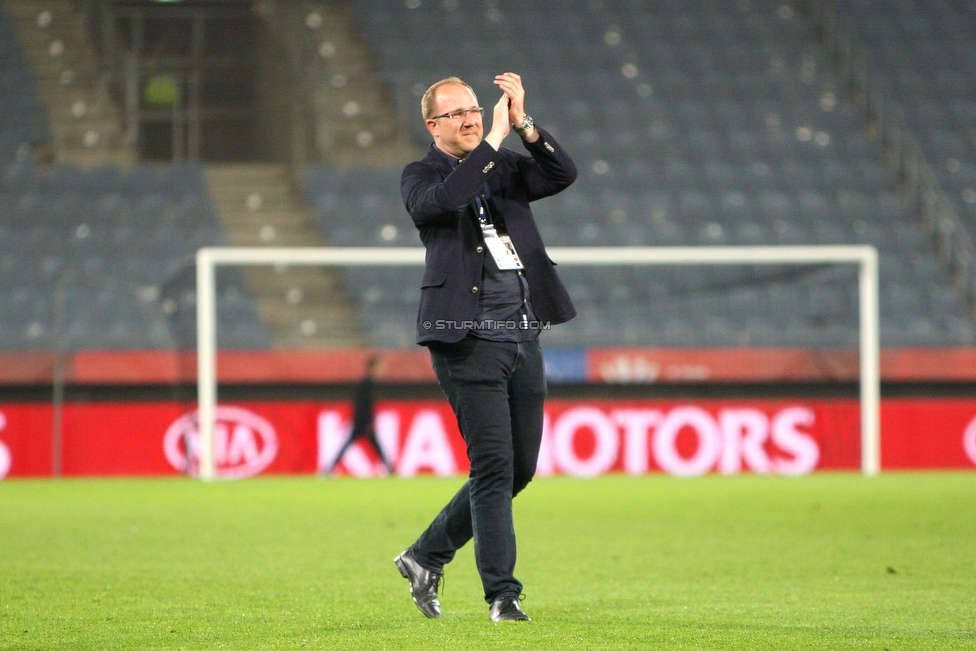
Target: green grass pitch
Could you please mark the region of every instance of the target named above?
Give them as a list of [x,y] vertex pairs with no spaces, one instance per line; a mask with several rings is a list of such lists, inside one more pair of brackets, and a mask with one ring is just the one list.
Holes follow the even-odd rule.
[[208,484],[182,479],[134,480],[10,480],[0,483],[0,649],[34,650],[83,649],[355,649],[811,649],[917,650],[976,649],[976,473],[893,473],[869,480],[854,474],[821,474],[800,478],[746,476],[687,478],[609,476],[592,480],[538,479],[516,500],[519,564],[531,623],[497,625],[489,622],[469,544],[447,570],[443,620],[427,620],[416,610],[391,560],[420,533],[459,485],[460,479],[369,480],[298,478],[267,478]]

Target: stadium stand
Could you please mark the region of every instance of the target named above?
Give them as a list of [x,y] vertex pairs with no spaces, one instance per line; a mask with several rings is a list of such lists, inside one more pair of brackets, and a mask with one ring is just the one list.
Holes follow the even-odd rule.
[[[341,168],[314,166],[306,174],[306,198],[316,214],[321,232],[330,244],[338,246],[417,246],[421,242],[404,209],[398,193],[400,168]],[[371,345],[403,347],[412,345],[415,338],[415,319],[422,269],[418,267],[350,267],[344,269],[345,285],[358,309],[361,323]]]
[[[32,151],[49,140],[47,115],[33,75],[17,38],[13,20],[0,8],[0,180],[0,270],[5,281],[0,286],[0,350],[191,348],[195,346],[192,254],[201,245],[225,243],[199,165],[137,165],[126,171],[114,165],[83,169],[72,165],[35,166]],[[240,274],[230,272],[220,278],[220,343],[227,348],[266,348],[270,341]]]
[[[206,192],[202,169],[199,165],[139,165],[124,173],[117,167],[94,168],[87,171],[65,166],[43,170],[28,164],[7,165],[0,181],[0,253],[5,290],[0,293],[0,348],[11,350],[48,349],[132,349],[191,348],[195,346],[192,255],[199,246],[225,243]],[[264,348],[270,341],[239,274],[230,273],[220,279],[220,343],[227,348]]]
[[926,158],[936,171],[941,184],[972,235],[976,236],[976,8],[971,2],[916,2],[907,0],[872,2],[857,0],[843,0],[837,5],[856,35],[866,54],[875,80],[900,110],[910,129],[919,140]]
[[[514,69],[524,74],[532,114],[571,150],[581,169],[580,179],[569,191],[536,205],[535,211],[548,245],[873,244],[882,252],[882,343],[887,346],[941,346],[973,343],[973,327],[942,263],[898,194],[897,181],[867,132],[864,114],[837,92],[838,85],[810,29],[789,5],[777,2],[693,3],[590,2],[465,4],[448,2],[353,0],[354,11],[379,58],[402,118],[418,143],[430,141],[418,113],[420,96],[431,81],[455,72],[486,94],[496,71]],[[856,337],[856,301],[853,269],[822,267],[810,268],[572,269],[561,270],[579,308],[580,318],[547,334],[548,343],[560,345],[771,346],[851,345]],[[317,208],[323,235],[339,245],[415,244],[416,237],[399,201],[396,170],[339,172],[318,167],[307,174],[308,201]],[[352,281],[363,310],[386,303],[389,296],[417,298],[404,276],[391,271]],[[401,318],[402,330],[371,333],[375,345],[402,342],[414,325]],[[350,225],[348,214],[363,215]]]
[[[467,78],[490,103],[492,74],[509,68],[524,73],[532,115],[574,153],[581,177],[571,189],[534,207],[549,246],[870,243],[881,249],[882,341],[886,347],[972,345],[974,329],[963,300],[905,202],[861,111],[844,96],[812,29],[788,3],[755,0],[659,3],[636,0],[499,1],[492,2],[351,0],[350,7],[379,63],[403,126],[419,146],[430,141],[419,115],[419,97],[431,82],[449,73]],[[0,13],[0,93],[0,250],[6,281],[0,291],[0,349],[192,347],[190,255],[197,246],[225,242],[197,165],[40,169],[22,155],[47,139],[47,119],[9,21]],[[849,346],[857,339],[854,270],[840,267],[582,269],[566,267],[561,272],[579,307],[580,318],[545,335],[555,346]],[[894,96],[911,97],[912,125],[924,139],[962,213],[975,210],[970,74],[973,12],[961,3],[922,7],[899,1],[899,11],[876,12],[857,0],[846,0],[845,10],[864,17],[863,33],[878,43],[879,71]],[[304,188],[323,236],[335,245],[402,246],[420,243],[399,198],[399,168],[310,167]],[[347,281],[372,346],[410,346],[420,270],[346,270]],[[232,348],[269,348],[272,343],[241,277],[222,278],[220,345]],[[881,39],[893,30],[915,35],[900,50]],[[908,92],[916,81],[928,90],[917,98]],[[948,88],[953,99],[947,106],[938,99]]]

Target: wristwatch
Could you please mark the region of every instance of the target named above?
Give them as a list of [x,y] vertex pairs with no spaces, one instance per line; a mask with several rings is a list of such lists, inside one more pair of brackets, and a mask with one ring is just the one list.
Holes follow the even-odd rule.
[[529,114],[525,114],[523,118],[522,124],[520,127],[513,124],[512,125],[513,128],[518,134],[523,135],[534,126],[534,122],[533,118]]

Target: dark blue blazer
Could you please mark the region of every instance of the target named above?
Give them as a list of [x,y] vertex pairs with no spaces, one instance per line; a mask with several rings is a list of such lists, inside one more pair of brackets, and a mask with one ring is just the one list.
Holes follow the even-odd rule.
[[401,178],[401,196],[426,248],[426,266],[417,321],[417,343],[423,345],[433,341],[458,342],[467,335],[468,329],[448,322],[472,321],[477,312],[486,249],[476,211],[475,197],[487,182],[494,216],[500,214],[524,266],[533,310],[540,321],[558,324],[572,319],[577,313],[547,253],[528,203],[555,194],[569,186],[576,178],[577,170],[571,158],[546,131],[539,129],[540,138],[534,144],[523,141],[530,157],[503,147],[497,151],[483,140],[457,167],[452,167],[451,159],[431,144],[424,159],[406,165]]

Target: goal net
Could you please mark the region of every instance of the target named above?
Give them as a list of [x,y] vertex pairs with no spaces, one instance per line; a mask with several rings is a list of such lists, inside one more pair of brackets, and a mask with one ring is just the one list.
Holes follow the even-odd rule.
[[[551,247],[547,252],[560,266],[561,275],[575,269],[648,269],[753,266],[805,267],[846,266],[856,269],[858,374],[860,415],[860,467],[865,476],[880,473],[880,393],[878,289],[878,253],[873,246],[839,245],[835,246],[636,247]],[[369,248],[335,247],[310,248],[294,247],[207,247],[199,250],[196,257],[196,276],[198,395],[198,476],[205,481],[217,478],[214,451],[215,425],[217,419],[217,319],[218,307],[217,270],[229,267],[267,267],[418,268],[424,266],[425,250],[418,247],[383,247]],[[402,317],[412,325],[414,313]],[[379,290],[374,302],[383,300]]]

